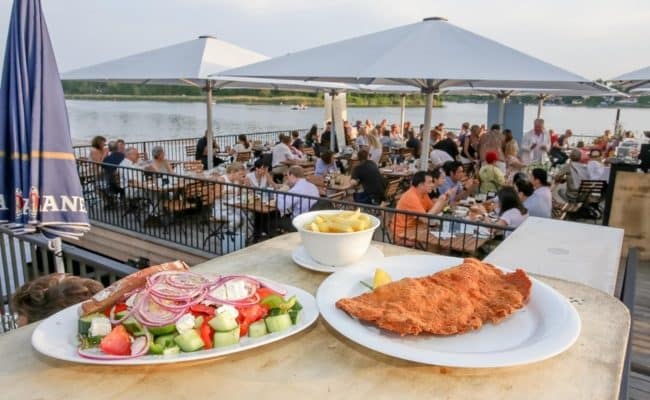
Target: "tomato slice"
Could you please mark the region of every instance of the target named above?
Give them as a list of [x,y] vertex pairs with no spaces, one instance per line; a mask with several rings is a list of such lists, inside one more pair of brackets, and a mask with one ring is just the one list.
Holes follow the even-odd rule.
[[105,353],[111,355],[131,355],[131,343],[130,336],[123,325],[118,325],[106,336],[100,341],[100,349]]
[[237,319],[239,323],[240,327],[240,337],[247,335],[249,325],[263,318],[267,315],[268,311],[265,307],[258,305],[251,306],[238,308],[239,315]]
[[209,315],[215,315],[215,308],[202,304],[196,304],[190,307],[190,311],[194,314],[195,313]]
[[204,348],[206,349],[210,349],[213,347],[212,338],[214,332],[210,326],[208,325],[207,321],[204,321],[200,328],[200,334],[201,338],[204,343]]
[[278,295],[279,293],[269,288],[264,287],[257,289],[257,292],[256,292],[260,299],[260,300],[271,295]]
[[128,309],[128,306],[124,303],[118,303],[112,307],[108,307],[108,308],[104,310],[104,314],[109,318],[110,318],[110,314],[112,309],[114,309],[113,315],[114,315],[120,312]]

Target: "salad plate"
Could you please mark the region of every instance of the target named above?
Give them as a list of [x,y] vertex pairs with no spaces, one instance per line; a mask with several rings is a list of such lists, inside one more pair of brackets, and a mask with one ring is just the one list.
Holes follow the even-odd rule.
[[292,253],[292,260],[298,265],[306,269],[318,272],[332,273],[342,269],[364,264],[368,263],[373,265],[381,261],[384,257],[383,252],[378,247],[371,245],[366,253],[362,257],[360,261],[349,265],[339,266],[333,266],[322,264],[312,258],[307,252],[306,248],[302,245],[295,248]]
[[284,297],[289,298],[295,296],[297,300],[302,306],[298,320],[286,330],[265,334],[259,337],[242,336],[237,344],[189,352],[179,352],[175,354],[159,355],[146,354],[138,357],[112,357],[108,356],[96,357],[86,355],[82,355],[83,351],[79,349],[80,342],[78,334],[80,319],[80,304],[74,305],[59,312],[42,321],[33,332],[31,340],[33,347],[39,352],[47,356],[57,359],[76,363],[108,365],[142,365],[176,363],[210,359],[224,356],[249,350],[285,339],[306,329],[315,322],[319,314],[315,299],[311,294],[299,288],[264,279],[270,286],[284,291]]
[[365,265],[338,271],[324,280],[317,292],[317,303],[322,316],[337,331],[349,339],[372,350],[397,358],[425,364],[455,367],[482,368],[505,367],[533,363],[552,357],[568,349],[579,336],[581,325],[578,313],[566,298],[544,283],[532,278],[532,291],[527,305],[496,325],[487,323],[477,330],[450,336],[441,336],[422,334],[418,336],[402,336],[380,329],[374,325],[360,322],[334,305],[338,300],[357,296],[369,290],[361,282],[371,282],[376,267],[383,269],[395,280],[407,277],[419,277],[426,276],[462,263],[462,259],[442,256],[418,256],[385,257],[379,265]]

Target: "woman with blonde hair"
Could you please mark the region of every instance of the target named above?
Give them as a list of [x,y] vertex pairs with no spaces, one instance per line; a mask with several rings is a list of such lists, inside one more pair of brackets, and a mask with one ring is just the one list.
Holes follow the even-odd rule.
[[18,289],[11,299],[12,307],[18,314],[18,326],[38,321],[70,306],[86,300],[103,289],[102,283],[94,280],[61,273],[55,273],[40,277],[24,285]]
[[368,141],[368,145],[369,159],[375,162],[378,166],[381,159],[383,150],[381,143],[378,138],[378,131],[374,128],[369,136],[367,137]]

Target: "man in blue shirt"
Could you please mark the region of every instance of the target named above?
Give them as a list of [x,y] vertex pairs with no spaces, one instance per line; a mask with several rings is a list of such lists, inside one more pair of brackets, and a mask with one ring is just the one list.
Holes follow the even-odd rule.
[[548,181],[547,172],[542,169],[537,168],[532,171],[532,184],[535,189],[532,195],[527,198],[524,202],[524,206],[528,209],[528,213],[530,216],[546,218],[551,218],[552,208],[552,195]]
[[457,161],[448,161],[443,164],[443,169],[446,176],[445,181],[439,188],[439,193],[443,194],[452,188],[457,188],[450,198],[450,203],[452,203],[459,199],[466,197],[468,193],[464,188],[462,182],[466,177],[462,163]]

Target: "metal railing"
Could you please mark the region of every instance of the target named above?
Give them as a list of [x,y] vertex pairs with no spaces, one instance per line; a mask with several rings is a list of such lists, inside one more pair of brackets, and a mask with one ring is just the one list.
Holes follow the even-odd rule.
[[[54,253],[48,249],[48,241],[42,234],[15,235],[10,231],[4,228],[0,228],[0,333],[13,328],[15,310],[11,306],[10,297],[20,287],[26,283],[41,276],[56,272]],[[136,269],[100,255],[64,243],[62,257],[66,273],[93,279],[100,281],[106,286],[120,278],[136,271]]]
[[342,193],[323,189],[324,197],[312,197],[269,189],[263,189],[222,182],[207,178],[148,172],[142,170],[79,160],[78,165],[82,182],[86,204],[91,220],[212,254],[223,255],[243,248],[250,244],[293,230],[290,216],[310,210],[331,209],[352,210],[358,208],[379,218],[382,224],[373,238],[379,241],[441,253],[481,255],[488,252],[492,245],[510,229],[488,223],[443,216],[416,213],[340,200]]
[[[144,153],[151,157],[150,153],[153,148],[160,145],[164,150],[167,159],[182,161],[194,160],[194,155],[187,152],[188,147],[195,147],[198,141],[202,137],[193,137],[189,138],[167,139],[126,142],[127,147],[136,147],[140,153]],[[277,143],[279,134],[289,134],[294,130],[278,130],[276,131],[270,131],[246,133],[247,138],[251,143],[256,142],[260,142],[264,145],[271,145]],[[221,150],[223,150],[228,146],[234,146],[238,141],[238,134],[234,135],[218,135],[213,137]],[[91,147],[90,145],[84,145],[82,146],[74,146],[73,150],[76,158],[89,158]],[[308,129],[297,129],[302,138],[308,131]]]

